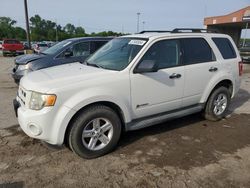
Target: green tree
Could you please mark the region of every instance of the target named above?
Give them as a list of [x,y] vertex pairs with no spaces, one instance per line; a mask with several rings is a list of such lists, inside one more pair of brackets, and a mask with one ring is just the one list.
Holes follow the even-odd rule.
[[15,34],[15,33],[13,25],[17,24],[16,23],[16,21],[11,19],[12,18],[6,17],[0,17],[0,38],[13,38]]
[[15,37],[13,37],[19,40],[26,40],[26,32],[23,28],[19,27],[15,27],[14,29]]
[[69,23],[65,25],[64,29],[66,32],[68,34],[72,36],[75,34],[75,26],[72,24]]
[[26,32],[23,28],[19,27],[14,27],[14,26],[17,22],[8,17],[0,17],[0,39],[5,38],[13,38],[21,40],[25,40],[26,36]]
[[80,27],[76,27],[75,30],[75,36],[78,37],[82,37],[87,36],[85,32],[84,28]]

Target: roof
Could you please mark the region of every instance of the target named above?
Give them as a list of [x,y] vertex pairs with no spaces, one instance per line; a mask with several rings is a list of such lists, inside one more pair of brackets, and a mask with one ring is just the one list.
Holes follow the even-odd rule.
[[65,39],[71,41],[86,40],[110,40],[114,38],[115,37],[76,37],[78,38],[73,38]]
[[[243,20],[246,18],[250,18],[250,6],[248,6],[246,7],[241,9],[237,11],[230,13],[226,15],[217,16],[209,17],[204,18],[204,25],[208,26],[209,25],[223,25],[221,24],[227,25],[225,24],[229,25],[231,24],[238,25],[243,25],[240,27],[244,27],[246,23],[247,20]],[[250,20],[247,21],[250,22]]]
[[148,33],[146,32],[142,34],[135,34],[123,36],[121,37],[137,38],[144,38],[146,39],[153,38],[151,39],[156,38],[166,37],[181,36],[208,36],[206,35],[214,36],[216,35],[225,36],[224,34],[216,33],[199,33],[183,32],[178,33],[164,32],[166,33],[160,32],[161,33],[153,32]]

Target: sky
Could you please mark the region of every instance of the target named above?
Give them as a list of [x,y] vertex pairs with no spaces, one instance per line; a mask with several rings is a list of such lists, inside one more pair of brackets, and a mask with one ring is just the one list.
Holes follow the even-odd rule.
[[[137,30],[137,12],[141,13],[139,20],[140,30],[171,30],[178,27],[188,27],[203,28],[203,17],[222,15],[235,11],[250,5],[250,0],[122,0],[88,0],[90,1],[82,0],[27,0],[28,2],[29,17],[33,16],[36,14],[40,15],[42,18],[54,21],[63,26],[68,23],[72,23],[76,26],[82,26],[87,33],[104,31],[105,30],[110,30],[118,32],[131,33],[135,33]],[[0,0],[1,4],[0,9],[0,16],[7,16],[17,21],[17,25],[20,26],[25,27],[24,5],[24,0]]]

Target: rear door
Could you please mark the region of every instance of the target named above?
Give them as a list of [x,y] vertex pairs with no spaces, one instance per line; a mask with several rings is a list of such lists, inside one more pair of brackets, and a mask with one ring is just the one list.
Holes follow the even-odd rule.
[[195,38],[187,38],[181,39],[181,41],[183,52],[183,61],[185,70],[185,83],[183,101],[183,107],[194,105],[199,103],[203,93],[208,84],[212,77],[219,73],[221,64],[217,62],[213,51],[206,39],[201,37],[197,37]]

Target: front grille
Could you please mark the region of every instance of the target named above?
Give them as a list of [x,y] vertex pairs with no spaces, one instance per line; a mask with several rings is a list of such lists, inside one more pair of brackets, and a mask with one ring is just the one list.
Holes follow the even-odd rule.
[[23,88],[20,86],[18,90],[18,96],[21,102],[21,104],[25,106],[26,104],[27,91]]

